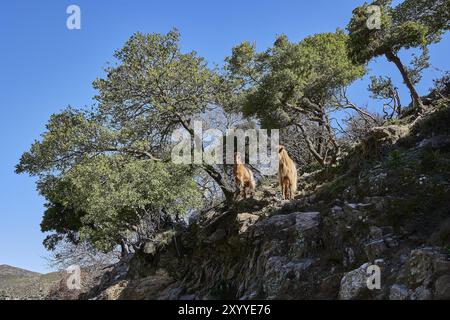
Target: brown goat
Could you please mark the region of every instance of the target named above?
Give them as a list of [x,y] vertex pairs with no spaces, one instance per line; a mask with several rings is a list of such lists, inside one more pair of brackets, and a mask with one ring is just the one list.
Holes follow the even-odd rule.
[[247,195],[253,195],[256,189],[256,185],[252,171],[246,167],[241,158],[240,153],[236,152],[234,156],[234,171],[233,169],[236,184],[239,190],[240,195],[244,198],[247,198]]
[[279,145],[279,150],[279,181],[282,191],[282,199],[292,199],[295,195],[297,191],[297,172],[295,164],[288,154],[284,146]]

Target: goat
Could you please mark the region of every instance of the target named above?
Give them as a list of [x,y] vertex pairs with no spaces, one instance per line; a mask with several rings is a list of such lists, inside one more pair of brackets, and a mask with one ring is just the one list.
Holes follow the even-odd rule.
[[247,195],[251,194],[253,197],[254,191],[255,193],[256,185],[255,180],[252,172],[242,161],[240,153],[236,152],[234,155],[234,167],[233,174],[234,172],[235,181],[240,193],[243,198],[247,198]]
[[279,148],[279,169],[278,173],[279,177],[279,181],[282,191],[282,199],[292,199],[295,195],[297,191],[297,170],[294,162],[289,156],[284,146],[280,145]]

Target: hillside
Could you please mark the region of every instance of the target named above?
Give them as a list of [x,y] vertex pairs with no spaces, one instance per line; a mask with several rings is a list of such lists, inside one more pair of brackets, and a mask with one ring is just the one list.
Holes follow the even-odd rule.
[[59,273],[42,274],[6,265],[0,265],[0,300],[20,299],[33,300],[38,300],[43,299],[47,296],[50,289],[60,278]]
[[9,277],[32,277],[40,275],[39,273],[34,272],[19,268],[7,265],[0,265],[0,281],[5,279]]
[[[238,201],[232,208],[221,208],[208,212],[190,225],[161,233],[155,240],[147,243],[134,255],[112,268],[103,276],[101,284],[81,298],[108,299],[385,299],[450,299],[450,127],[450,109],[447,101],[431,95],[423,100],[428,102],[428,113],[415,122],[407,116],[385,126],[372,129],[364,141],[350,149],[339,166],[303,175],[299,182],[300,195],[293,201],[282,201],[275,181],[262,181],[254,199]],[[369,265],[377,265],[381,271],[381,288],[369,291],[366,282]]]

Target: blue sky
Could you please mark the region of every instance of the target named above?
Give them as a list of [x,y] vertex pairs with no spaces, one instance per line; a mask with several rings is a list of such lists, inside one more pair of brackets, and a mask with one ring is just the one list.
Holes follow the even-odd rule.
[[[198,1],[76,0],[50,0],[32,1],[10,0],[2,1],[0,13],[0,151],[0,264],[7,264],[42,272],[48,271],[43,258],[47,254],[41,243],[44,237],[40,232],[39,225],[43,211],[43,199],[38,196],[33,179],[27,176],[14,174],[14,167],[21,155],[42,132],[50,115],[69,105],[78,107],[93,104],[92,98],[95,93],[91,86],[92,80],[102,75],[102,69],[111,58],[114,50],[120,48],[134,31],[167,33],[174,26],[182,33],[182,50],[195,50],[210,62],[220,64],[229,53],[232,46],[244,40],[256,41],[258,49],[263,50],[272,44],[276,35],[286,33],[292,41],[298,41],[308,35],[321,32],[333,31],[338,27],[345,28],[354,7],[365,2],[358,0],[335,1],[331,0],[299,1],[268,0],[250,1]],[[449,54],[450,38],[448,33],[441,43],[431,47],[431,61],[434,67],[444,70],[450,70]],[[400,89],[404,104],[409,97],[395,68],[380,58],[371,63],[372,75],[390,74]],[[350,91],[352,100],[373,109],[377,104],[368,98],[367,78],[354,84]],[[66,9],[71,3],[81,7],[82,30],[67,30],[66,25]],[[439,73],[432,69],[427,71],[418,89],[421,94],[425,94]]]

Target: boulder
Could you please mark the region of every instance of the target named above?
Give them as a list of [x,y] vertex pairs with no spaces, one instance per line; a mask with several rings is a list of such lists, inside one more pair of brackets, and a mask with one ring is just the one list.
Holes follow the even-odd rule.
[[366,298],[369,290],[367,286],[367,268],[369,267],[369,263],[365,263],[358,268],[347,273],[342,277],[340,285],[339,295],[339,299],[344,300],[349,300]]
[[405,285],[399,284],[395,284],[391,287],[390,292],[389,299],[392,300],[408,300],[411,294],[411,290],[407,287]]
[[435,298],[438,299],[444,299],[446,300],[450,299],[450,275],[444,275],[440,277],[436,280],[435,287]]

